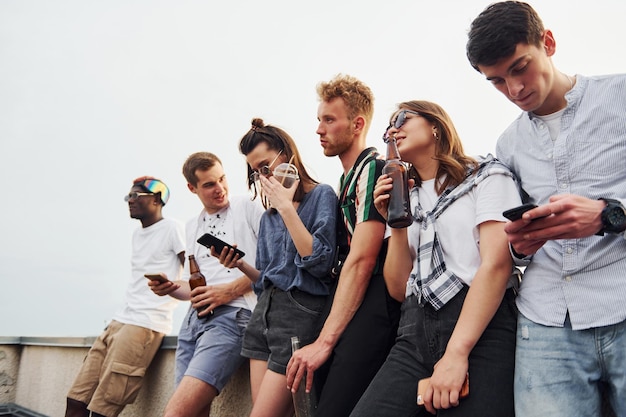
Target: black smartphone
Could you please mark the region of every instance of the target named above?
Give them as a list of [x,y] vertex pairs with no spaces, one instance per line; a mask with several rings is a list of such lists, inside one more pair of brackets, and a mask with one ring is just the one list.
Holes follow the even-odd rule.
[[535,204],[527,203],[510,209],[503,212],[502,215],[508,219],[512,221],[519,220],[525,212],[537,207]]
[[197,240],[197,242],[204,246],[208,248],[214,247],[217,253],[221,253],[224,247],[235,250],[235,254],[239,255],[239,258],[243,258],[246,254],[244,252],[238,249],[216,237],[208,233],[206,233]]

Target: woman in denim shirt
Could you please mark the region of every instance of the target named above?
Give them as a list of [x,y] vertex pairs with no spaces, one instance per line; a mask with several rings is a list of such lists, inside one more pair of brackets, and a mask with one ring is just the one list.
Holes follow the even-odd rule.
[[[220,259],[224,265],[237,267],[253,281],[259,298],[244,337],[242,355],[249,358],[253,406],[251,416],[293,416],[293,406],[285,375],[287,364],[291,356],[291,336],[298,336],[303,346],[315,340],[323,323],[322,312],[329,295],[330,271],[335,257],[336,241],[337,195],[329,185],[319,183],[310,177],[305,168],[292,138],[282,129],[264,124],[261,119],[253,119],[251,129],[241,138],[240,149],[248,162],[249,186],[256,196],[260,196],[267,211],[262,216],[259,233],[255,268],[235,256],[232,250],[224,249]],[[291,163],[296,167],[299,178],[287,189],[274,174],[281,163]]]

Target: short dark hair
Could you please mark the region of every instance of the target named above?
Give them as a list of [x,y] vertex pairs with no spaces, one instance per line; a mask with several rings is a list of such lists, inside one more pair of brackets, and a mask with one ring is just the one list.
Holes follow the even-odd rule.
[[209,152],[197,152],[190,155],[185,162],[182,169],[183,174],[188,183],[194,186],[196,186],[198,182],[198,178],[196,174],[197,170],[205,171],[210,169],[217,164],[222,165],[221,160],[215,155]]
[[529,4],[519,1],[506,1],[491,4],[473,20],[468,33],[468,41],[466,47],[466,53],[471,65],[479,72],[478,65],[493,65],[503,58],[511,56],[515,51],[516,46],[520,43],[537,46],[541,45],[544,33],[543,23],[536,11]]

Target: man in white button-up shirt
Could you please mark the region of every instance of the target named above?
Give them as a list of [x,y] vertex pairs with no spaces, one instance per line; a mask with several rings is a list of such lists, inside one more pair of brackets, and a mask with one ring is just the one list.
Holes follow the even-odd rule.
[[599,416],[601,412],[601,391],[606,388],[611,404],[617,415],[626,416],[626,379],[624,373],[626,362],[626,264],[625,215],[626,189],[626,75],[588,77],[567,75],[556,69],[551,58],[556,50],[555,38],[530,6],[520,2],[507,1],[490,5],[472,22],[466,53],[472,65],[511,101],[524,111],[503,133],[497,144],[497,156],[517,174],[528,201],[539,206],[506,226],[513,254],[527,265],[517,302],[520,311],[516,356],[515,403],[517,416]]

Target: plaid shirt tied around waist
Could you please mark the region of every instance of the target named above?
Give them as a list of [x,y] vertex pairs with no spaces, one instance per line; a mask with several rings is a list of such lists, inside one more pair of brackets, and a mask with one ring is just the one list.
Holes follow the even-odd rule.
[[414,211],[415,221],[419,223],[419,247],[417,253],[417,264],[416,273],[411,273],[407,283],[406,296],[416,295],[420,306],[427,302],[436,310],[439,310],[461,290],[465,283],[451,271],[447,270],[443,252],[436,232],[436,222],[440,215],[455,201],[467,193],[487,177],[494,174],[511,176],[515,181],[514,176],[508,168],[489,153],[486,157],[479,159],[479,166],[474,169],[469,169],[463,182],[456,186],[445,189],[430,212],[425,212],[418,201]]

